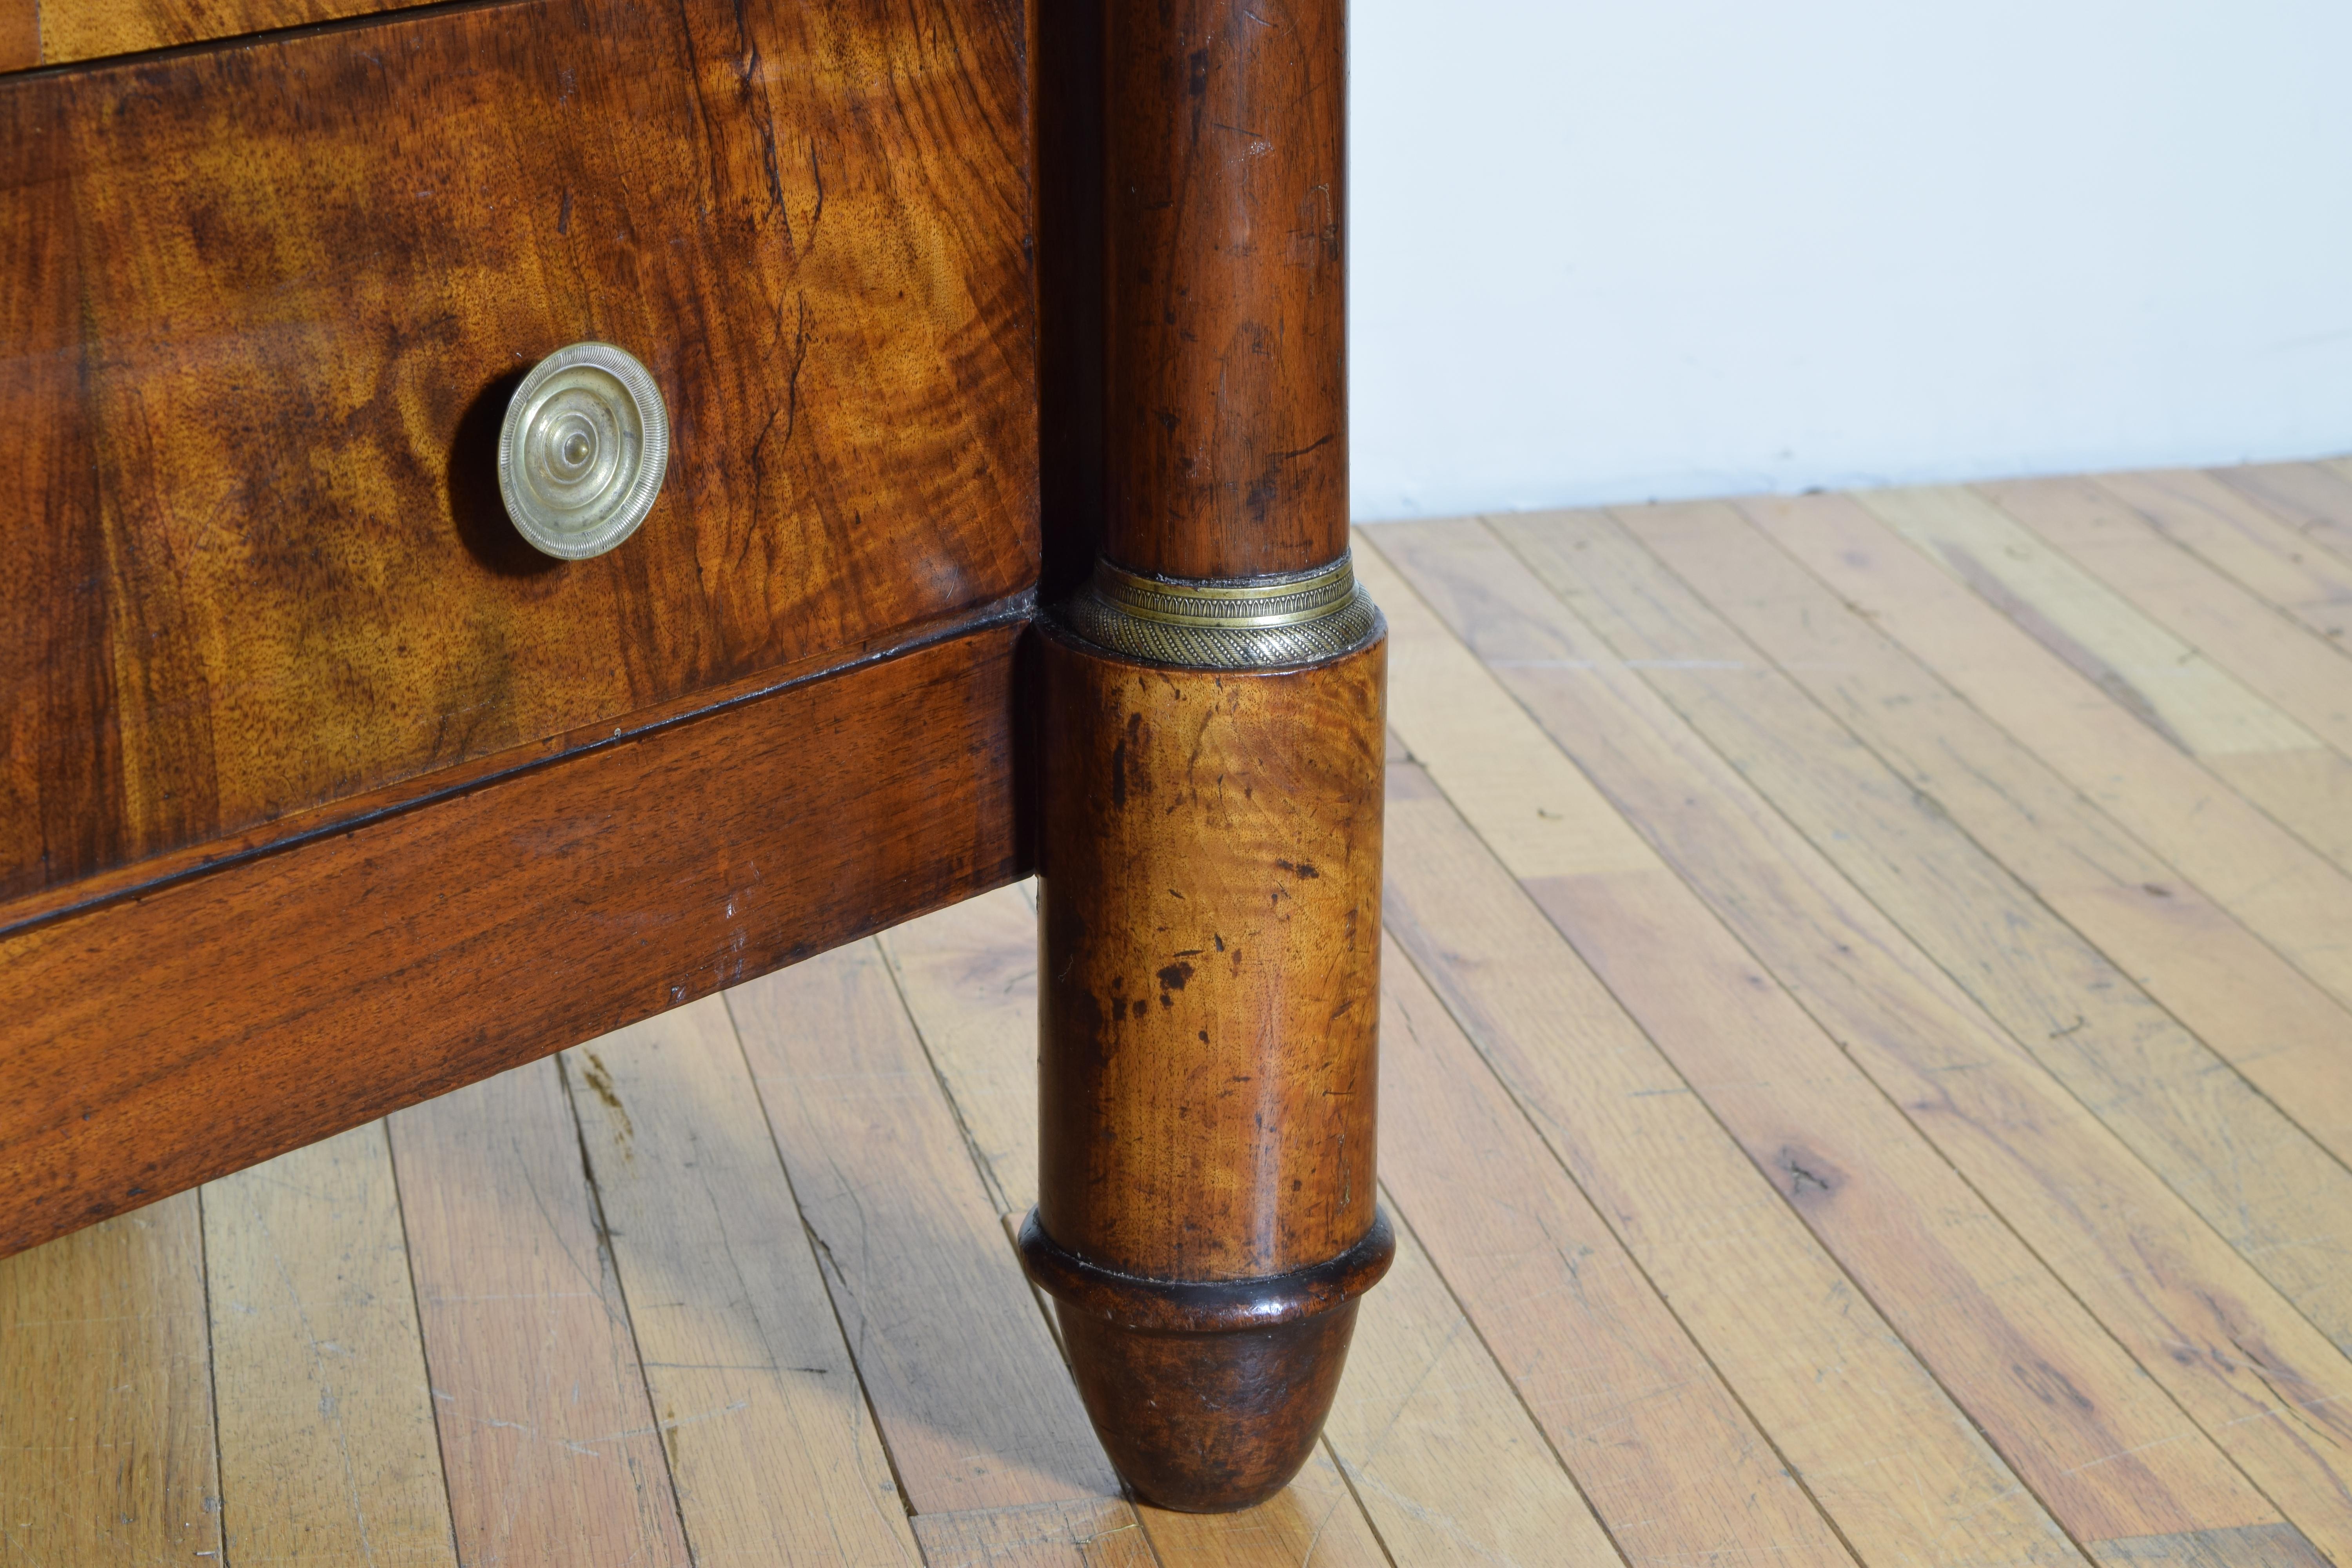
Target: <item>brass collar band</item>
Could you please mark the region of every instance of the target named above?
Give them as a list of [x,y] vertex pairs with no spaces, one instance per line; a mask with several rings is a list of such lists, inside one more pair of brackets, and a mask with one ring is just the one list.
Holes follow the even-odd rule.
[[1098,559],[1094,571],[1095,592],[1129,614],[1161,624],[1202,626],[1280,626],[1308,622],[1333,613],[1349,600],[1355,587],[1350,556],[1307,574],[1246,580],[1165,580],[1139,575]]
[[1370,640],[1381,623],[1378,611],[1355,580],[1350,557],[1343,554],[1338,561],[1309,572],[1245,579],[1174,579],[1140,575],[1097,560],[1091,582],[1063,609],[1063,620],[1075,633],[1109,651],[1146,661],[1202,668],[1265,668],[1315,662],[1350,651]]

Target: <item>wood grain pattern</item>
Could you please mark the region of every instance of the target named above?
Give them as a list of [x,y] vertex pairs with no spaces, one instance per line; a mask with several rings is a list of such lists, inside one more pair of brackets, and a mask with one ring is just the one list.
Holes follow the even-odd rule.
[[225,1544],[232,1561],[331,1565],[362,1563],[456,1568],[456,1545],[387,1130],[374,1121],[222,1179],[204,1187],[205,1251],[223,1500]]
[[2252,691],[1982,497],[1968,489],[1949,487],[1883,492],[1864,500],[1873,512],[2109,695],[2338,867],[2352,868],[2352,759],[2326,748],[2311,731]]
[[[1652,1234],[1644,1260],[1752,1409],[1865,1558],[1872,1540],[1943,1541],[1937,1555],[2074,1557],[2041,1506],[1969,1512],[2019,1479],[2077,1540],[2180,1527],[2211,1506],[2240,1523],[2276,1517],[2209,1446],[2153,1461],[2169,1473],[2133,1473],[2145,1448],[2176,1445],[2194,1431],[1772,982],[1402,581],[1367,554],[1364,570],[1391,614],[1401,658],[1394,708],[1399,731],[1444,789],[1456,778],[1517,777],[1523,792],[1515,801],[1485,787],[1467,827],[1517,820],[1526,858],[1455,872],[1456,882],[1486,883],[1507,868],[1569,938],[1549,968],[1581,978],[1589,962],[1615,1002],[1560,1001],[1590,1016],[1622,1004],[1649,1037],[1581,1052],[1575,1070],[1523,1022],[1535,1009],[1492,1002],[1507,1083],[1612,1194],[1606,1208]],[[1835,1424],[1858,1436],[1899,1422],[1933,1470],[1900,1480],[1915,1496],[1865,1501],[1847,1465],[1831,1466],[1820,1432]],[[1805,1321],[1830,1300],[1883,1316],[1935,1378],[1883,1360],[1865,1387],[1847,1387],[1855,1355],[1836,1343],[1850,1329]],[[1380,536],[1423,565],[1440,531],[1402,524]],[[2047,1409],[2055,1384],[2080,1391],[2071,1422]],[[1963,1426],[1928,1455],[1916,1440],[1957,1422]],[[1701,1215],[1738,1213],[1738,1240]],[[1657,1181],[1634,1173],[1643,1164],[1691,1173]],[[1528,821],[1559,828],[1550,845],[1523,831]],[[1684,1255],[1712,1257],[1713,1271],[1695,1278]],[[1766,1207],[1745,1197],[1752,1184],[1782,1199]],[[1834,1282],[1806,1289],[1794,1281],[1816,1268]],[[1970,1452],[1979,1429],[2002,1456]],[[1947,1393],[1968,1415],[1933,1413]],[[1751,1235],[1773,1251],[1751,1258],[1742,1248]]]
[[1485,1061],[1395,940],[1405,931],[1432,952],[1476,951],[1483,930],[1454,919],[1415,930],[1412,889],[1475,843],[1418,765],[1391,762],[1389,781],[1391,828],[1390,959],[1383,971],[1384,1178],[1422,1243],[1626,1561],[1635,1564],[1755,1559],[1806,1564],[1853,1564],[1853,1556],[1778,1450]]
[[2207,470],[2215,481],[2252,500],[2263,510],[2287,521],[2307,539],[2324,547],[2347,564],[2352,564],[2352,475],[2341,461],[2333,464],[2314,462],[2249,465]]
[[980,895],[898,926],[877,938],[910,1017],[954,1107],[954,1116],[997,1212],[1017,1223],[1037,1201],[1038,1155],[1037,997],[1038,942],[1034,880]]
[[[1711,905],[2146,1368],[2288,1515],[2339,1556],[2352,1549],[2352,1424],[2334,1389],[2352,1384],[2352,1364],[2053,1075],[1833,868],[1759,789],[1802,774],[1753,763],[1767,749],[1737,739],[1745,722],[1790,732],[1815,757],[1828,750],[1804,723],[1796,678],[1847,688],[1853,700],[1885,711],[1936,713],[1954,748],[1955,772],[2023,784],[2022,755],[1977,752],[1957,715],[1904,687],[1852,685],[1860,671],[1882,680],[1902,671],[1905,658],[1849,616],[1750,529],[1671,529],[1664,509],[1643,509],[1643,539],[1781,658],[1779,673],[1612,523],[1589,513],[1501,521],[1497,528],[1548,584],[1571,584],[1580,604],[1642,606],[1609,618],[1627,666],[1597,650],[1584,673],[1539,666],[1505,671],[1556,740],[1578,757]],[[1688,725],[1641,721],[1643,688],[1655,691]],[[2163,1099],[2165,1084],[2118,1082],[2105,1099]],[[2339,1097],[2347,1068],[2339,1052],[2331,1060]],[[2312,1051],[2314,1075],[2330,1070],[2330,1057]],[[1604,687],[1617,701],[1578,700]]]
[[919,1555],[900,1496],[759,1102],[724,1000],[714,995],[566,1052],[563,1070],[688,1540],[698,1563],[913,1564]]
[[0,946],[1,1249],[14,1249],[699,996],[744,977],[1011,879],[1026,868],[1013,769],[1014,626],[1000,626],[886,662],[789,689],[507,780],[453,800],[25,933]]
[[0,72],[26,68],[41,63],[40,0],[14,0],[0,8]]
[[[1042,626],[1039,640],[1040,1202],[1022,1243],[1033,1278],[1052,1294],[1073,1373],[1110,1456],[1140,1499],[1187,1512],[1244,1508],[1274,1495],[1311,1453],[1343,1363],[1357,1296],[1386,1268],[1393,1244],[1377,1226],[1376,1121],[1383,642],[1293,670],[1187,670],[1136,664]],[[1369,1246],[1367,1272],[1308,1310],[1277,1310],[1271,1278],[1326,1267]],[[1247,1311],[1215,1322],[1180,1306],[1181,1335],[1138,1331],[1140,1295],[1181,1304],[1213,1281]],[[1073,1268],[1097,1270],[1083,1296]]]
[[[373,25],[0,82],[0,459],[22,527],[0,582],[0,705],[18,716],[0,747],[0,895],[55,885],[814,657],[867,653],[925,618],[1002,599],[1035,581],[1038,546],[1020,12],[1002,0],[932,0],[905,10],[703,0],[651,10],[611,0],[528,0],[394,15]],[[493,474],[496,428],[514,376],[570,340],[614,340],[648,363],[669,404],[675,446],[663,498],[640,533],[606,557],[559,565],[528,550],[504,521]]]
[[2345,754],[2352,756],[2352,650],[2320,638],[2190,552],[2173,545],[2110,493],[2085,480],[2061,479],[2007,482],[1979,487],[1994,503]]
[[1620,1560],[1607,1534],[1468,1322],[1416,1238],[1401,1235],[1396,1266],[1362,1308],[1349,1358],[1349,1375],[1326,1425],[1326,1436],[1395,1562],[1420,1563],[1456,1560],[1605,1568]]
[[1059,1548],[1034,1561],[1079,1561],[1077,1542],[1118,1497],[1118,1485],[1087,1421],[878,952],[869,943],[844,949],[732,990],[727,999],[841,1322],[928,1553],[927,1515],[956,1515],[966,1533],[985,1518],[1060,1521]]
[[[1391,1568],[1391,1559],[1326,1447],[1319,1445],[1288,1485],[1272,1499],[1251,1509],[1217,1514],[1181,1513],[1139,1503],[1135,1510],[1161,1568],[1184,1564],[1208,1568]],[[1351,1352],[1351,1366],[1361,1359]]]
[[216,1561],[222,1545],[198,1195],[191,1192],[81,1231],[31,1257],[0,1260],[0,1558],[50,1568],[93,1568]]
[[1346,25],[1343,0],[1298,0],[1271,10],[1236,0],[1173,0],[1160,6],[1114,5],[1105,9],[1106,469],[1105,553],[1130,570],[1195,578],[1307,570],[1338,558],[1349,538],[1345,312]]
[[[1911,1552],[1943,1562],[2076,1562],[2063,1533],[1669,1068],[1631,1025],[1536,909],[1437,798],[1415,809],[1434,841],[1405,848],[1403,824],[1391,818],[1391,884],[1412,884],[1391,897],[1400,940],[1599,1208],[1793,1472],[1864,1561]],[[1906,1435],[1898,1450],[1872,1436],[1899,1430]],[[1492,987],[1486,979],[1507,967],[1510,981]],[[1585,1487],[1607,1521],[1600,1489]]]
[[16,63],[58,65],[153,49],[197,44],[274,29],[310,25],[404,9],[431,0],[10,0],[11,5],[33,18],[38,54]]
[[[2138,879],[2139,898],[2123,893],[2125,904],[2165,901],[2185,879],[2341,1005],[2352,1005],[2351,879],[2131,717],[2077,673],[1891,535],[1859,506],[1817,498],[1796,503],[1755,503],[1741,510],[1837,595],[1867,615],[1933,676],[2011,737],[2172,870]],[[2316,1188],[2288,1181],[2284,1192],[2329,1191],[2338,1177],[2322,1171]],[[2065,1028],[2080,1012],[2068,1001],[2043,1032]],[[2057,881],[2070,889],[2086,879],[2075,869]],[[2249,1038],[2242,1054],[2261,1048]]]
[[459,1560],[684,1568],[690,1563],[666,1459],[667,1427],[652,1410],[627,1312],[583,1163],[580,1135],[554,1060],[533,1063],[401,1112],[389,1121]]
[[[1550,519],[1505,519],[1499,531],[1532,543],[1516,554],[1474,524],[1382,528],[1382,546],[1554,741],[1676,869],[1538,878],[1528,886],[1760,1163],[1777,1168],[1800,1209],[2079,1541],[2136,1537],[2270,1513],[2220,1454],[2224,1451],[2323,1544],[2352,1545],[2352,1417],[2339,1409],[2352,1365],[1855,891],[1644,683],[1701,684],[1686,658],[1629,668],[1549,590]],[[1581,592],[1670,606],[1682,600],[1664,571],[1629,573],[1619,552],[1570,552]],[[1759,960],[1869,1077],[1855,1079],[1821,1037],[1779,1026]],[[1909,1156],[1884,1127],[1906,1115],[1952,1168]],[[1709,938],[1689,911],[1700,898],[1754,957]],[[1751,708],[1758,679],[1715,675]],[[1763,590],[1770,582],[1727,562],[1725,580]],[[1578,805],[1579,793],[1556,786],[1544,796],[1551,811]],[[2078,1397],[2053,1403],[2042,1376],[2061,1377]]]
[[2096,481],[2168,537],[2173,539],[2326,638],[2341,645],[2352,640],[2352,563],[2305,541],[2291,525],[2200,471],[2174,471],[2103,476]]
[[919,1514],[913,1522],[929,1568],[1159,1568],[1158,1561],[1131,1506],[1117,1499],[1090,1499],[961,1512]]
[[2180,1532],[2174,1534],[2098,1543],[2092,1556],[2104,1568],[2124,1568],[2127,1564],[2162,1563],[2169,1568],[2326,1568],[2325,1562],[2289,1526],[2252,1526]]
[[1957,486],[1892,491],[1866,501],[1871,510],[2104,689],[2189,754],[2216,759],[2311,748],[2316,737],[2238,682],[2194,647],[2143,616],[2125,599],[1977,491]]
[[[1771,697],[1753,680],[1727,701],[1685,710],[1719,752],[1757,785],[1849,879],[2242,1253],[2340,1347],[2352,1348],[2346,1328],[2352,1300],[2331,1242],[2352,1199],[2346,1170],[2231,1069],[1959,826],[1978,821],[1969,780],[1994,793],[2010,773],[1982,774],[1941,750],[1895,769],[1825,714]],[[1643,601],[1609,602],[1591,595],[1570,599],[1624,657],[1742,662],[1737,638],[1697,644]],[[1866,517],[1860,538],[1841,552],[1851,564],[1883,557],[1914,566],[1979,625],[1986,650],[2011,637],[2056,668],[2034,692],[2080,678]],[[1732,537],[1748,523],[1717,507],[1654,508],[1626,511],[1627,527],[1642,538],[1696,518],[1708,532]],[[2189,771],[2195,765],[2110,703],[2102,715],[2086,702],[2069,708],[2087,725],[2104,722]],[[1882,713],[1904,709],[1872,696],[1841,709],[1841,717],[1879,743]],[[2061,841],[2075,873],[2058,889],[2080,890],[2091,840]],[[1834,618],[1826,597],[1788,608],[1789,623]],[[1844,683],[1903,668],[1882,661],[1839,668]],[[1575,567],[1565,561],[1547,577],[1568,595]],[[1790,658],[1790,674],[1813,679],[1810,659]],[[1876,623],[1907,645],[1913,626]],[[2207,781],[2210,797],[2250,807]],[[1948,730],[1964,740],[1970,733],[1955,710]],[[1816,505],[1809,501],[1757,503],[1757,510]],[[2032,840],[2011,825],[2008,842]]]
[[1347,1251],[1373,1221],[1383,647],[1380,643],[1326,665],[1283,673],[1183,671],[1140,665],[1049,637],[1042,657],[1040,860],[1040,1220],[1055,1242],[1107,1268],[1150,1279],[1246,1279],[1304,1268]]
[[[1650,681],[1705,727],[1728,757],[1771,758],[1782,751],[1759,738],[1780,731],[1841,757],[1837,729],[1790,699],[1779,677],[1741,675],[1759,648],[1909,788],[1926,798],[2294,1121],[2340,1156],[2352,1152],[2352,1095],[2337,1045],[2349,1026],[2344,1009],[2253,932],[2088,802],[2065,779],[1959,697],[1896,643],[1727,509],[1706,506],[1630,509],[1618,515],[1647,550],[1634,547],[1616,524],[1583,513],[1558,518],[1541,531],[1503,530],[1627,657],[1706,658],[1726,667],[1723,676],[1659,671]],[[2150,1091],[2130,1090],[2122,1103],[2164,1089],[2167,1057],[2146,1060]],[[2048,1037],[2062,1052],[2070,1013],[2019,1037]],[[1657,581],[1653,554],[1707,600]],[[2207,1070],[2210,1059],[2192,1050],[2178,1058],[2182,1070]],[[1919,822],[1921,812],[1901,812],[1888,821]],[[1824,825],[1847,805],[1821,807]],[[1591,576],[1596,591],[1585,595],[1575,585]]]

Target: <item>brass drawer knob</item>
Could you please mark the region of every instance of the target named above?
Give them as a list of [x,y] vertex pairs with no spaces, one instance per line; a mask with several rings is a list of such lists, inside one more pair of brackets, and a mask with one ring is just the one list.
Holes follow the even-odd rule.
[[626,352],[607,342],[585,342],[565,347],[537,364],[518,386],[504,416],[499,451],[499,483],[506,510],[518,530],[538,551],[561,559],[581,560],[611,551],[636,530],[653,506],[666,475],[669,426],[663,399],[646,366]]

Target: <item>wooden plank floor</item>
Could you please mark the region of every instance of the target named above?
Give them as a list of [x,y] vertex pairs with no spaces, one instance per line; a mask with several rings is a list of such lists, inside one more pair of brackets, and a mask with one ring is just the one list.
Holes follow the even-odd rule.
[[1246,1515],[1189,1519],[1126,1499],[1089,1430],[1009,1233],[1034,1196],[1034,915],[1025,888],[981,900],[0,1263],[0,1564],[2177,1564],[2189,1568],[2352,1566],[2352,464],[2313,464],[1379,525],[1358,532],[1359,563],[1393,631],[1381,1165],[1399,1262],[1365,1306],[1348,1379],[1316,1458],[1285,1496]]

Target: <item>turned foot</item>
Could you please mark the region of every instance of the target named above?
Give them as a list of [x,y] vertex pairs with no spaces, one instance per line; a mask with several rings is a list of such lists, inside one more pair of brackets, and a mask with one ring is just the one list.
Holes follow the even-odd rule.
[[1160,1507],[1186,1511],[1219,1511],[1253,1506],[1281,1489],[1307,1459],[1336,1394],[1360,1295],[1384,1274],[1394,1254],[1394,1238],[1383,1215],[1357,1246],[1326,1264],[1287,1275],[1248,1280],[1187,1282],[1136,1279],[1093,1267],[1055,1245],[1032,1212],[1021,1232],[1021,1247],[1032,1277],[1054,1298],[1076,1381],[1106,1450],[1139,1496]]

